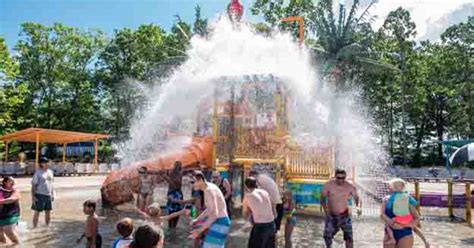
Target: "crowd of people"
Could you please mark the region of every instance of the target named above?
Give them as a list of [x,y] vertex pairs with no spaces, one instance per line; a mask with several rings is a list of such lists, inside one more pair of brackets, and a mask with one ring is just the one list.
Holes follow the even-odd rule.
[[[208,180],[203,171],[193,171],[192,176],[192,191],[190,199],[184,199],[182,188],[183,172],[181,162],[177,161],[171,171],[164,175],[149,171],[144,167],[139,169],[140,180],[136,211],[139,217],[146,220],[145,224],[135,228],[132,218],[124,218],[117,222],[116,229],[119,236],[112,244],[112,248],[162,248],[164,243],[164,235],[161,228],[164,223],[168,222],[168,228],[176,228],[180,215],[192,216],[190,238],[194,240],[193,247],[214,248],[225,247],[231,225],[232,188],[230,182],[217,172],[212,172],[212,180]],[[251,170],[244,182],[245,193],[242,204],[242,215],[252,226],[247,244],[248,248],[269,248],[276,247],[276,238],[283,219],[284,225],[285,248],[292,248],[292,233],[297,221],[295,216],[296,206],[291,191],[285,191],[281,195],[279,185],[268,175]],[[417,202],[405,190],[405,181],[397,178],[389,182],[392,192],[382,202],[381,217],[385,224],[384,248],[412,248],[414,243],[413,233],[421,237],[426,247],[430,246],[418,226],[420,218],[415,208]],[[359,197],[355,186],[346,180],[346,171],[337,169],[334,178],[327,182],[322,191],[321,200],[325,215],[325,221],[323,237],[327,247],[332,247],[333,239],[338,231],[342,230],[346,248],[354,246],[350,201],[355,205],[357,214],[361,214]],[[0,243],[6,243],[8,238],[12,244],[20,244],[20,239],[16,229],[20,214],[20,193],[14,188],[15,180],[11,177],[4,177],[0,190]],[[33,217],[33,227],[37,227],[40,213],[44,212],[45,224],[49,226],[54,194],[53,187],[54,175],[48,167],[48,160],[41,157],[38,169],[33,176],[31,189]],[[83,205],[83,211],[86,216],[84,232],[77,242],[84,242],[87,248],[102,248],[102,238],[99,232],[99,219],[96,213],[97,203],[93,200],[87,200]],[[156,176],[162,176],[168,184],[166,215],[162,212],[160,204],[152,202],[152,195],[155,185]]]

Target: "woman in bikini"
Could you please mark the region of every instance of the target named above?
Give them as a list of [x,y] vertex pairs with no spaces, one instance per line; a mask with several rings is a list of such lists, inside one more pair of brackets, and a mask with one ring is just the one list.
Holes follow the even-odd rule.
[[137,207],[142,211],[146,211],[147,206],[152,202],[152,196],[154,188],[154,182],[153,177],[148,171],[147,167],[142,167],[137,171],[139,172],[140,184],[138,195]]

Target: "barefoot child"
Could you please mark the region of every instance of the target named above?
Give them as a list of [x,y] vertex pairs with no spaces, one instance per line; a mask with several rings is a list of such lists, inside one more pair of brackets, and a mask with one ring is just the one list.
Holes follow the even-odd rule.
[[292,248],[292,240],[291,238],[293,230],[296,224],[296,217],[294,216],[295,210],[296,212],[295,204],[293,200],[292,192],[290,191],[285,191],[283,195],[283,201],[284,217],[282,217],[286,220],[285,229],[285,248]]
[[[418,204],[416,200],[405,191],[405,181],[397,178],[390,181],[390,187],[392,192],[388,199],[387,204],[391,205],[395,216],[392,220],[392,223],[397,224],[403,227],[409,227],[414,218],[410,212],[410,205],[415,206]],[[392,244],[392,245],[397,243],[393,230],[388,226],[386,226],[386,231],[388,235],[389,239],[386,244]],[[416,234],[422,239],[426,247],[430,247],[429,243],[428,243],[420,229],[417,227],[412,228]]]
[[86,200],[83,205],[83,211],[87,216],[85,224],[85,230],[81,237],[77,241],[78,244],[85,237],[87,241],[86,244],[86,248],[101,248],[102,238],[98,231],[99,223],[98,217],[95,212],[96,208],[96,202],[92,200]]
[[175,212],[169,215],[162,216],[161,213],[161,208],[159,204],[155,203],[148,206],[147,211],[147,212],[140,211],[142,210],[137,209],[137,211],[142,218],[148,220],[152,222],[156,225],[160,226],[165,222],[171,219],[173,219],[179,216],[184,214],[189,215],[189,211],[188,209],[184,209],[177,212]]

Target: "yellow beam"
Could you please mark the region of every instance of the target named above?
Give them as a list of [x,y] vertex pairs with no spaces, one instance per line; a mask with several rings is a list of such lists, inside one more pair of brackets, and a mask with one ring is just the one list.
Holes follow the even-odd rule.
[[291,178],[287,180],[287,182],[292,183],[297,183],[314,184],[324,184],[328,182],[330,180],[328,179],[326,180],[322,179],[318,179],[300,178]]

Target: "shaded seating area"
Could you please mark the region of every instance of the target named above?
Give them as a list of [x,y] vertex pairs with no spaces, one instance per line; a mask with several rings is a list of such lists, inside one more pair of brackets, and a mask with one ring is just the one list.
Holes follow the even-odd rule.
[[[0,174],[7,175],[17,175],[32,174],[38,166],[39,156],[40,158],[41,145],[50,144],[62,145],[62,157],[61,161],[50,162],[49,168],[57,175],[89,174],[102,173],[108,173],[112,167],[107,164],[99,163],[98,158],[98,145],[100,140],[109,137],[104,134],[87,133],[52,129],[34,128],[29,128],[23,130],[11,133],[0,137],[0,142],[5,142],[5,153],[3,161],[0,162]],[[76,163],[67,160],[66,152],[68,144],[86,141],[94,142],[94,154],[92,163]],[[35,143],[35,159],[20,161],[20,158],[11,161],[9,157],[9,148],[12,142]]]

